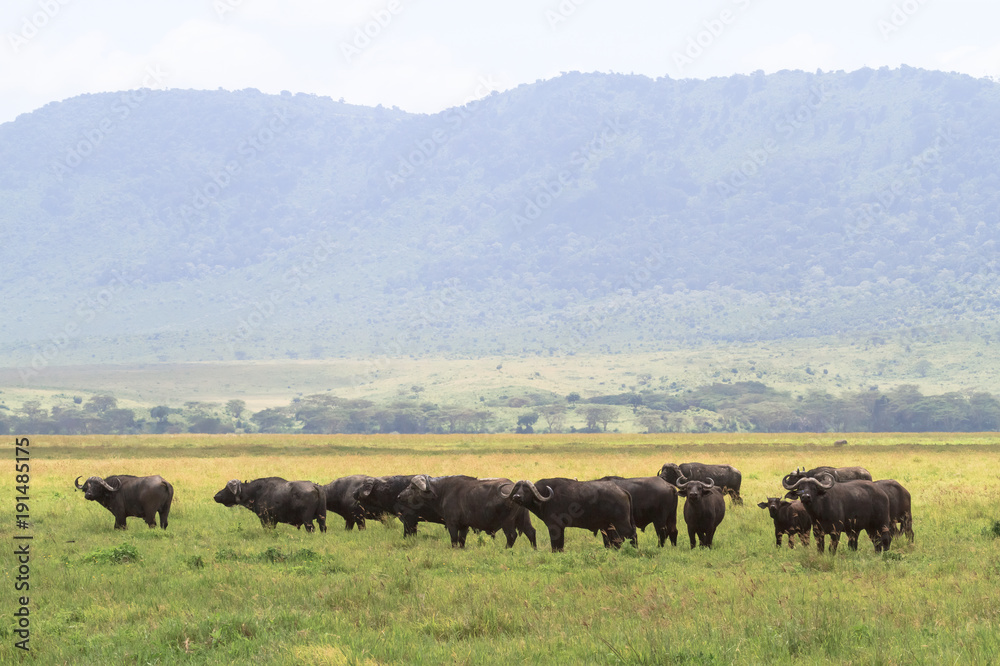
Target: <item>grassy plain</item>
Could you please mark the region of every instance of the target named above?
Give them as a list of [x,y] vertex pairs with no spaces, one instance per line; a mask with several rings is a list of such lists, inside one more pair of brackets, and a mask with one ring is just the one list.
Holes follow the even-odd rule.
[[[42,437],[32,438],[32,654],[35,663],[234,663],[250,661],[285,664],[477,663],[780,664],[790,663],[919,664],[1000,663],[1000,542],[991,529],[1000,516],[1000,447],[992,434],[848,435],[849,446],[834,448],[831,435],[710,435],[410,436],[248,436]],[[328,534],[308,534],[285,525],[264,531],[250,511],[217,506],[211,496],[230,479],[274,475],[323,481],[348,474],[451,473],[536,479],[545,476],[651,475],[666,461],[728,462],[743,470],[745,507],[729,507],[712,551],[689,550],[681,516],[679,546],[658,549],[652,531],[640,535],[640,550],[606,551],[588,531],[568,530],[565,553],[552,554],[543,530],[535,552],[522,537],[511,551],[487,537],[471,537],[466,551],[452,550],[443,527],[423,524],[416,538],[403,540],[399,521],[372,525],[364,532],[344,532],[342,519],[330,513]],[[882,557],[863,539],[860,550],[820,556],[812,548],[775,549],[771,522],[755,502],[780,493],[780,476],[798,465],[863,464],[878,478],[898,478],[912,493],[916,542],[899,541]],[[112,515],[72,490],[75,476],[161,473],[177,491],[168,530],[151,530],[132,518],[127,532],[114,532]],[[9,620],[14,605],[12,557],[4,557],[0,663],[19,663]],[[12,501],[0,505],[0,541],[13,543]],[[0,476],[0,498],[13,497],[13,472]]]
[[[365,359],[277,360],[117,365],[82,365],[42,367],[36,374],[26,367],[0,368],[0,409],[17,409],[25,400],[38,400],[44,408],[100,393],[114,393],[122,407],[137,408],[164,404],[176,407],[188,401],[224,403],[231,399],[243,399],[251,411],[286,405],[295,397],[323,393],[384,403],[412,394],[412,387],[420,387],[420,401],[478,407],[484,402],[500,413],[507,397],[550,393],[562,397],[575,391],[584,398],[644,389],[672,392],[724,381],[759,381],[775,388],[803,394],[813,389],[838,394],[879,386],[884,390],[902,383],[917,384],[925,395],[974,389],[1000,393],[1000,357],[992,351],[989,339],[938,331],[898,332],[881,337],[788,339],[754,343],[695,346],[652,353],[478,358],[435,358],[381,357]],[[624,421],[612,426],[623,431],[646,431],[643,427]]]

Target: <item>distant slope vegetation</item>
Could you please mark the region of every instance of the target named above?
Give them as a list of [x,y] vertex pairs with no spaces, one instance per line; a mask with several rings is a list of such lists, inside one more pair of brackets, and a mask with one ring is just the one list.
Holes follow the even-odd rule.
[[746,341],[951,325],[958,321],[991,332],[998,303],[997,245],[1000,84],[962,75],[903,68],[842,73],[783,72],[697,81],[570,73],[432,115],[354,106],[311,95],[179,90],[86,95],[50,105],[0,126],[0,224],[4,228],[2,290],[9,315],[0,320],[0,354],[13,365],[328,356],[649,351],[695,342]]

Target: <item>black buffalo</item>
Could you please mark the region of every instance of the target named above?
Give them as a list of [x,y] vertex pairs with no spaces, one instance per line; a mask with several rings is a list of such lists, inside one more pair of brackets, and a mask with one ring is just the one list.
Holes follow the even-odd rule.
[[639,545],[632,515],[632,499],[629,494],[610,481],[581,481],[557,478],[535,481],[518,481],[506,492],[499,488],[500,496],[510,499],[538,516],[549,530],[549,540],[552,545],[552,552],[562,551],[565,540],[564,530],[568,527],[578,527],[586,530],[603,532],[610,536],[613,530],[614,536],[609,543],[616,548],[621,546],[623,537],[629,540],[637,549]]
[[725,502],[723,492],[714,482],[711,478],[704,482],[682,477],[677,480],[678,495],[686,497],[684,509],[684,518],[687,525],[691,548],[696,548],[696,537],[702,547],[711,548],[716,530],[725,517]]
[[766,502],[757,503],[759,507],[768,511],[773,521],[775,531],[776,545],[780,548],[782,540],[782,535],[788,534],[788,548],[794,548],[794,536],[798,535],[803,545],[807,546],[809,542],[809,535],[812,524],[812,520],[801,501],[790,501],[769,497]]
[[525,534],[533,547],[536,547],[536,532],[532,525],[528,510],[500,496],[499,489],[513,484],[508,478],[481,479],[467,476],[430,477],[426,475],[417,475],[411,481],[410,485],[399,494],[397,502],[408,506],[418,513],[428,509],[441,517],[450,534],[452,547],[464,548],[469,529],[485,532],[491,536],[502,530],[507,538],[506,548],[512,548],[520,532]]
[[[614,483],[629,493],[632,503],[632,515],[636,528],[644,531],[647,526],[652,524],[657,535],[659,546],[663,547],[668,537],[674,546],[676,546],[678,533],[676,519],[678,501],[676,488],[658,476],[650,477],[625,478],[617,476],[606,476],[599,480]],[[605,539],[614,538],[614,534],[605,534]]]
[[802,502],[813,521],[813,530],[819,552],[824,552],[825,535],[829,534],[831,538],[831,554],[835,553],[842,532],[847,534],[849,548],[857,550],[860,531],[865,530],[878,552],[889,550],[892,538],[889,519],[890,515],[890,503],[885,491],[873,482],[861,480],[838,482],[829,474],[822,474],[817,478],[802,478],[794,482],[787,476],[782,480],[783,487]]
[[792,473],[784,477],[794,482],[802,478],[818,478],[820,474],[830,474],[837,482],[841,482],[853,480],[863,480],[872,481],[872,476],[868,470],[860,466],[842,467],[822,466],[808,470],[798,468]]
[[156,514],[159,513],[160,528],[166,529],[173,496],[173,486],[159,475],[142,477],[127,475],[114,475],[105,479],[95,476],[89,478],[81,485],[79,476],[75,481],[76,488],[83,491],[85,499],[96,501],[110,511],[115,517],[115,529],[126,529],[126,517],[142,517],[150,528],[156,528]]
[[264,527],[275,528],[277,523],[285,523],[298,527],[305,526],[307,532],[314,532],[313,519],[317,522],[321,532],[326,532],[326,499],[323,487],[310,481],[295,481],[291,482],[279,477],[267,477],[244,482],[234,479],[228,482],[224,488],[215,494],[214,500],[227,507],[242,506],[256,514]]
[[910,494],[898,481],[890,479],[884,479],[873,482],[885,492],[889,499],[890,505],[890,528],[893,538],[900,534],[905,534],[911,543],[914,539],[914,535],[912,527],[911,498]]
[[400,493],[409,486],[415,475],[396,475],[392,476],[366,478],[355,492],[355,498],[364,510],[374,515],[394,515],[400,518],[404,528],[403,537],[417,534],[417,524],[421,521],[444,524],[444,519],[427,504],[419,509],[414,509],[408,505],[398,501]]
[[326,507],[328,512],[336,513],[345,519],[345,529],[351,531],[356,524],[359,531],[366,529],[366,519],[380,520],[384,514],[374,514],[367,511],[362,507],[356,498],[356,493],[366,479],[372,478],[365,475],[353,475],[336,479],[323,487],[326,498]]
[[669,483],[676,486],[679,479],[695,480],[705,483],[711,480],[724,495],[730,495],[733,504],[743,504],[740,494],[742,475],[738,470],[730,465],[716,465],[697,463],[686,463],[678,465],[673,463],[666,463],[661,469],[658,475]]

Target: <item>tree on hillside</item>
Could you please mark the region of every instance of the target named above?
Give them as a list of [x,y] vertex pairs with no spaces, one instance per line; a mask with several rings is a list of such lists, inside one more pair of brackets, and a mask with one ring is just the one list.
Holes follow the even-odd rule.
[[584,413],[588,431],[593,432],[597,432],[597,424],[601,425],[602,431],[606,432],[608,424],[616,420],[617,412],[613,407],[599,405],[587,408]]
[[85,411],[101,414],[117,407],[117,399],[110,395],[106,394],[92,396],[83,407]]
[[560,404],[551,404],[539,408],[538,410],[542,417],[546,420],[549,433],[562,431],[565,422],[566,414],[566,407]]
[[539,414],[534,412],[530,412],[519,417],[517,421],[517,426],[516,433],[530,434],[534,432],[533,426],[537,421],[539,417]]
[[247,407],[245,401],[238,399],[231,399],[226,403],[225,408],[226,413],[230,415],[234,419],[238,420]]

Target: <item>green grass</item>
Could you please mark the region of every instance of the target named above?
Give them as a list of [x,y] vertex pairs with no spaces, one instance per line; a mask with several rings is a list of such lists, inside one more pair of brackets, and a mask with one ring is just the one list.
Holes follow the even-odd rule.
[[[229,663],[253,660],[279,664],[428,663],[785,664],[789,663],[984,664],[1000,662],[1000,540],[993,534],[1000,517],[1000,449],[989,435],[847,436],[852,445],[834,448],[825,436],[574,436],[510,437],[150,437],[32,438],[32,647],[36,663]],[[689,550],[681,516],[679,547],[658,549],[651,529],[640,535],[640,550],[606,551],[591,533],[570,529],[564,553],[552,554],[543,529],[535,552],[522,537],[509,552],[501,539],[470,535],[466,551],[452,550],[443,527],[423,524],[417,537],[404,540],[398,521],[348,533],[332,513],[327,534],[308,534],[285,525],[266,531],[248,510],[215,505],[211,496],[229,480],[275,474],[324,482],[349,473],[454,473],[536,479],[545,476],[649,475],[667,461],[731,462],[743,471],[745,507],[728,509],[713,550]],[[780,476],[799,464],[864,464],[878,477],[898,478],[913,494],[915,543],[897,540],[887,556],[879,556],[864,538],[857,553],[842,547],[834,558],[808,549],[775,549],[771,522],[754,503],[781,492]],[[150,530],[133,517],[126,532],[112,530],[113,516],[72,489],[73,477],[120,472],[164,475],[177,491],[168,530]],[[17,663],[9,623],[0,623],[0,663]],[[13,518],[8,502],[0,509],[0,541],[11,543]],[[4,608],[12,610],[13,569],[3,568]],[[0,476],[0,497],[11,497],[11,475]]]

